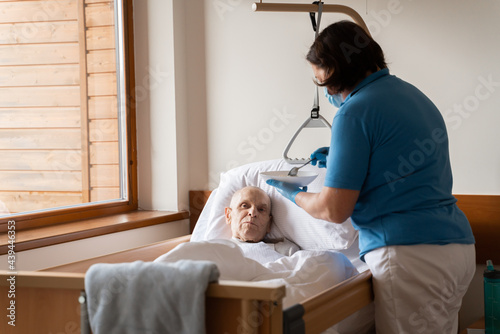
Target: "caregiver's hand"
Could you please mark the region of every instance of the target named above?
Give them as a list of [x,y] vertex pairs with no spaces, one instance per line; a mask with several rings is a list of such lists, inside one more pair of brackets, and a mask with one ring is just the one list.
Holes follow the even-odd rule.
[[293,184],[288,183],[281,181],[279,181],[272,179],[266,181],[266,183],[276,188],[277,188],[278,192],[291,201],[296,204],[295,199],[296,195],[301,192],[305,192],[307,191],[307,187],[302,187],[302,188]]
[[314,167],[317,163],[319,168],[326,168],[326,161],[329,151],[329,147],[321,147],[312,153],[310,157],[312,161],[311,162],[311,163]]

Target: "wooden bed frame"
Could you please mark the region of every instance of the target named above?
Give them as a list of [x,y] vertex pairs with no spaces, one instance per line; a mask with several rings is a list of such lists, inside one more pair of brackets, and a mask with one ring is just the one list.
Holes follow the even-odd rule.
[[[270,334],[287,333],[319,333],[369,304],[373,300],[370,271],[366,271],[296,305],[283,311],[282,300],[285,294],[285,287],[232,281],[222,281],[209,285],[206,294],[206,313],[207,333],[266,333]],[[71,333],[86,332],[86,312],[82,310],[79,300],[84,289],[84,276],[87,269],[94,263],[109,263],[132,262],[137,260],[150,261],[174,248],[178,244],[189,241],[190,235],[181,237],[125,251],[51,268],[36,272],[18,272],[15,278],[15,328],[8,325],[9,317],[0,323],[0,333]],[[477,263],[484,264],[487,259],[492,259],[494,263],[500,263],[500,248],[497,243],[500,238],[500,196],[474,195],[456,195],[459,207],[465,212],[471,223],[476,239]],[[193,227],[210,192],[204,191],[190,191],[191,221]],[[0,293],[3,301],[13,288],[7,280],[11,276],[3,270],[0,274]],[[1,305],[4,312],[9,305]]]

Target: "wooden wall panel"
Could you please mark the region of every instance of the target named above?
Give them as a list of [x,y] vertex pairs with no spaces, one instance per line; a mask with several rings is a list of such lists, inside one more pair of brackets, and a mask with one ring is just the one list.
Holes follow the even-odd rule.
[[11,212],[49,208],[95,200],[119,198],[119,171],[118,120],[114,15],[114,0],[69,0],[51,1],[29,0],[0,0],[0,115],[0,153],[3,159],[0,163],[0,200],[7,204]]
[[43,44],[39,45],[20,45],[10,46],[0,45],[0,57],[3,66],[14,65],[28,65],[51,64],[74,64],[79,62],[79,53],[78,44],[68,43],[70,44],[60,44],[56,47],[53,45],[47,45]]
[[89,97],[89,119],[103,119],[116,118],[118,112],[117,105],[117,96],[104,96],[100,97]]
[[93,142],[90,146],[90,162],[92,165],[109,164],[119,164],[119,151],[117,143],[113,141],[114,142]]
[[82,191],[81,172],[67,171],[0,171],[0,182],[3,191],[56,191],[60,192],[77,191]]
[[114,72],[116,71],[116,56],[114,50],[94,50],[88,52],[87,57],[87,68],[89,74],[93,73]]
[[112,2],[113,1],[105,0],[85,0],[85,4],[95,4],[107,2],[106,3]]
[[0,96],[2,96],[2,107],[47,107],[51,106],[56,107],[74,107],[80,105],[80,92],[78,86],[58,86],[56,87],[22,87],[0,88]]
[[0,66],[0,86],[48,86],[71,85],[79,85],[79,67],[76,63],[69,65],[58,65],[18,66],[6,67]]
[[0,1],[0,97],[0,153],[3,159],[0,163],[0,199],[12,213],[50,208],[81,203],[82,174],[81,157],[80,77],[79,33],[77,0],[45,1]]
[[88,80],[88,96],[107,96],[112,95],[117,96],[117,86],[116,77],[115,73],[101,73],[99,74],[93,74],[89,75]]
[[118,123],[116,119],[114,120],[110,119],[108,120],[92,120],[89,124],[89,137],[91,142],[101,142],[118,141]]
[[90,167],[91,183],[92,188],[97,187],[119,187],[119,180],[117,176],[119,176],[119,169],[118,165],[94,165]]
[[0,44],[14,44],[37,43],[50,43],[73,42],[78,41],[78,27],[76,21],[64,21],[62,22],[48,22],[43,24],[30,22],[31,23],[18,23],[0,24]]
[[85,5],[84,0],[78,0],[78,14],[79,36],[80,66],[80,75],[81,79],[80,86],[81,120],[81,133],[82,167],[82,196],[84,202],[90,202],[90,184],[89,161],[89,129],[88,122],[89,124],[88,111],[88,82],[87,59],[87,54],[88,52],[86,43],[87,39],[86,32],[87,28],[85,22]]
[[91,6],[87,6],[85,10],[86,14],[86,24],[88,27],[107,26],[114,26],[114,8],[112,2],[102,2]]
[[24,212],[36,210],[40,210],[48,208],[73,205],[82,203],[82,197],[81,192],[39,192],[29,191],[25,192],[17,190],[14,192],[0,191],[0,200],[4,203],[11,213],[20,212]]
[[8,150],[1,153],[2,159],[0,159],[0,170],[23,171],[42,170],[46,171],[63,170],[79,171],[81,168],[81,154],[80,150]]
[[20,130],[8,129],[0,130],[0,149],[10,150],[15,149],[68,149],[77,150],[81,148],[80,133],[79,129],[24,129]]
[[76,0],[61,0],[57,1],[22,1],[0,2],[0,23],[23,22],[44,22],[53,21],[76,20],[77,16]]
[[58,128],[62,127],[69,128],[80,128],[80,107],[66,107],[62,108],[46,107],[38,107],[36,108],[0,108],[0,129],[5,128]]
[[115,199],[120,199],[121,197],[120,191],[119,187],[93,187],[91,191],[91,197],[93,201],[101,201]]
[[88,106],[90,153],[91,169],[90,173],[91,195],[92,200],[104,200],[118,198],[120,194],[119,187],[119,163],[118,122],[116,67],[114,16],[114,9],[112,1],[100,1],[86,0],[86,13],[87,35],[88,93],[89,97]]
[[98,27],[96,28],[88,28],[87,33],[87,49],[90,51],[94,50],[109,49],[115,49],[115,42],[114,27]]

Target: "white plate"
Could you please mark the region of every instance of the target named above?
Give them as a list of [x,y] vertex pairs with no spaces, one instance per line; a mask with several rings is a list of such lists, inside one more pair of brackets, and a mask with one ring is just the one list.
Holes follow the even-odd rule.
[[284,171],[279,171],[261,172],[260,174],[264,180],[273,179],[297,185],[298,186],[306,186],[316,179],[319,174],[314,172],[308,171],[300,171],[299,169],[297,176],[288,176],[288,170]]

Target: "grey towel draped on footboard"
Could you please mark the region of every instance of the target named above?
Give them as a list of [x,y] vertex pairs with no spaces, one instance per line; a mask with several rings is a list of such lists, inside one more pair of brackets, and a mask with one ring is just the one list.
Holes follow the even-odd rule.
[[205,292],[209,283],[217,281],[220,274],[215,264],[209,261],[182,260],[172,263],[158,263],[137,261],[132,263],[108,264],[93,264],[86,273],[85,282],[89,317],[91,328],[94,334],[126,334],[205,333]]

